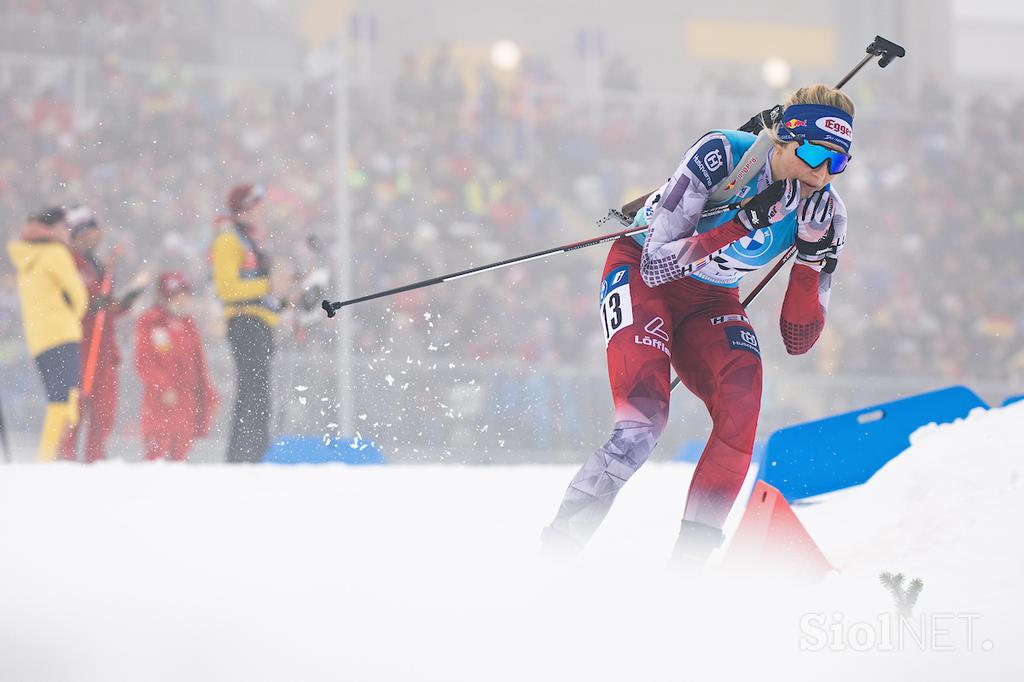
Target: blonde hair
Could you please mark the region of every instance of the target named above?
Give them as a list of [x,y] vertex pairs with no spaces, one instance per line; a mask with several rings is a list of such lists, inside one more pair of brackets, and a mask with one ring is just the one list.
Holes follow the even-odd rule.
[[[783,105],[783,109],[796,104],[818,104],[832,107],[843,111],[852,117],[855,117],[855,107],[851,98],[836,88],[822,84],[818,84],[800,88],[793,92]],[[780,139],[775,127],[764,127],[768,135],[776,144],[785,145],[784,141]]]

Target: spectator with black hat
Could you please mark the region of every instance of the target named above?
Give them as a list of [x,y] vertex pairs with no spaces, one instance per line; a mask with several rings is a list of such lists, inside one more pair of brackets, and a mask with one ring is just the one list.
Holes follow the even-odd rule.
[[67,227],[64,208],[50,207],[28,217],[19,239],[8,243],[8,253],[16,271],[26,342],[44,383],[48,403],[37,454],[38,461],[52,461],[56,456],[58,446],[68,431],[78,421],[78,396],[81,376],[80,347],[82,339],[82,320],[87,308],[87,292],[64,239]]
[[269,425],[271,408],[270,363],[274,348],[273,330],[277,323],[281,303],[271,295],[270,261],[258,242],[256,231],[261,227],[265,191],[261,185],[243,184],[233,188],[226,199],[230,216],[219,220],[220,231],[211,247],[215,290],[223,305],[227,328],[227,335],[236,369],[236,390],[231,431],[226,456],[227,462],[261,462],[269,444]]

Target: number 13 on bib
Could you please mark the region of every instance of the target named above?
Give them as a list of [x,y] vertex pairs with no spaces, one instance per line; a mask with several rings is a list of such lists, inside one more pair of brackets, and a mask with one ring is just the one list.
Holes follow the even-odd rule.
[[611,271],[602,282],[600,297],[600,306],[603,326],[606,342],[606,346],[617,332],[633,324],[633,316],[629,282],[629,266],[622,266]]

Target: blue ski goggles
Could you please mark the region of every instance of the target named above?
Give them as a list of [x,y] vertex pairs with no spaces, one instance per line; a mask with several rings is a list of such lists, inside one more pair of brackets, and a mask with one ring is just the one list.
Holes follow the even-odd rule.
[[811,168],[817,168],[823,163],[828,162],[828,173],[835,175],[843,172],[852,157],[847,153],[829,148],[798,135],[794,135],[799,143],[795,154]]

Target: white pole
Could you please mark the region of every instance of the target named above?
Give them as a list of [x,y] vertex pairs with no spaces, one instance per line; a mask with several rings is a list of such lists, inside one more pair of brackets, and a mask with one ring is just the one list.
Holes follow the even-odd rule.
[[[348,185],[349,123],[348,81],[349,77],[342,41],[339,37],[336,46],[334,77],[335,135],[334,141],[336,172],[336,209],[337,231],[334,259],[337,282],[344,301],[351,296],[352,284],[350,280],[352,269],[344,265],[352,260],[351,241],[351,221]],[[351,309],[341,310],[340,320],[336,320],[340,327],[335,354],[337,385],[336,399],[340,404],[339,413],[342,437],[354,437],[353,403],[354,397],[351,360],[352,322]]]

